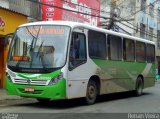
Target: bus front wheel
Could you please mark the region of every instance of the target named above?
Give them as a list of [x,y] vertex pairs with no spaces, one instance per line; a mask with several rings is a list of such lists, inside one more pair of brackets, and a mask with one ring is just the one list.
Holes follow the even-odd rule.
[[135,92],[136,96],[141,96],[143,92],[143,88],[144,84],[142,79],[143,78],[139,77],[138,76],[136,84],[136,88]]
[[85,98],[85,102],[89,105],[94,104],[96,100],[97,96],[97,90],[98,92],[97,87],[95,81],[91,80],[90,80],[87,86],[86,97]]

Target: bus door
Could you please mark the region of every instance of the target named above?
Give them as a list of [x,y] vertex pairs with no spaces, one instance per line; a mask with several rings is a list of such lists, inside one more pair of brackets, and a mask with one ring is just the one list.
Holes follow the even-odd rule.
[[87,58],[86,37],[87,30],[83,30],[77,29],[72,32],[71,42],[70,43],[69,54],[68,75],[68,81],[67,79],[68,87],[67,94],[68,98],[82,97],[80,96],[84,95],[84,88],[83,88],[86,84],[84,83],[86,78],[87,59]]

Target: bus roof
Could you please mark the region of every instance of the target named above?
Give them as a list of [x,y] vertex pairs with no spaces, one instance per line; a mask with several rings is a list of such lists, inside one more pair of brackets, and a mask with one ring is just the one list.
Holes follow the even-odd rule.
[[77,27],[81,27],[97,31],[102,32],[107,34],[116,35],[114,36],[124,37],[129,39],[133,39],[134,40],[143,42],[151,44],[154,44],[155,46],[155,42],[140,38],[132,36],[122,33],[113,31],[100,28],[96,27],[97,26],[92,26],[88,24],[76,22],[68,21],[41,21],[37,22],[33,22],[24,24],[18,27],[30,26],[37,25],[62,25],[69,26],[73,28]]

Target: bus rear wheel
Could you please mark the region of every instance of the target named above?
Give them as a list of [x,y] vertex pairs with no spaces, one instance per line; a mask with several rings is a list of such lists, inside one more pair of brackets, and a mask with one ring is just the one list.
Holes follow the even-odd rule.
[[144,84],[142,78],[140,77],[138,77],[137,80],[135,92],[136,96],[141,96],[143,93],[143,88]]
[[91,80],[90,80],[87,86],[87,88],[85,100],[86,104],[90,105],[95,103],[97,96],[97,90],[98,92],[97,87],[95,81]]

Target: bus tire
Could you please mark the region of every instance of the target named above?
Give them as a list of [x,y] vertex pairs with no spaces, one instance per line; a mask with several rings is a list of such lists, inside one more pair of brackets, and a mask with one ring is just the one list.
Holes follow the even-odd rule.
[[95,81],[91,80],[90,80],[87,86],[86,95],[85,100],[86,104],[90,105],[95,103],[97,96],[97,91],[98,91]]
[[43,104],[46,103],[50,102],[50,99],[37,98],[37,101]]
[[143,93],[143,88],[144,84],[142,78],[143,77],[138,77],[137,80],[136,84],[135,95],[137,96],[141,96]]

